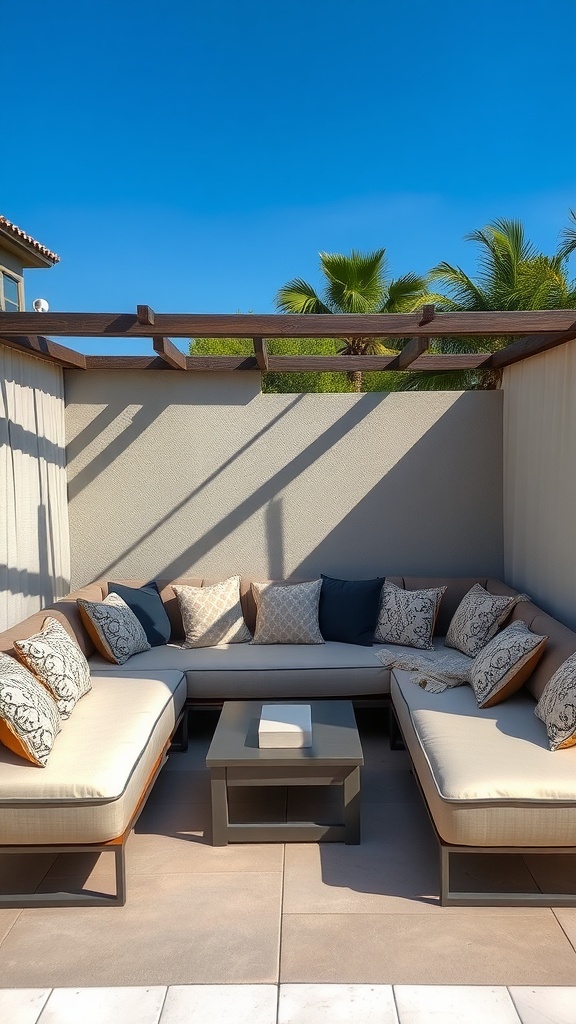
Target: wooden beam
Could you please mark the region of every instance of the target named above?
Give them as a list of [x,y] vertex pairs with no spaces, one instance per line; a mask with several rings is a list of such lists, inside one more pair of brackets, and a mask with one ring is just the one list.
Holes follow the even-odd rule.
[[328,356],[317,355],[289,356],[270,356],[268,358],[268,370],[276,372],[340,372],[345,373],[357,371],[376,371],[388,369],[389,365],[394,362],[397,357],[383,356],[348,356],[344,355]]
[[571,329],[561,332],[553,332],[521,338],[490,356],[486,366],[491,369],[500,369],[529,357],[549,350],[572,340],[576,339],[576,322]]
[[150,325],[154,325],[155,321],[155,312],[147,305],[137,305],[137,320],[138,324]]
[[[436,313],[431,322],[420,325],[421,313],[365,315],[323,314],[313,315],[261,314],[154,314],[154,324],[138,323],[137,315],[112,313],[42,313],[42,326],[47,335],[79,337],[220,337],[264,337],[268,338],[345,337],[352,335],[371,337],[415,337],[527,335],[569,331],[574,325],[574,310],[553,310],[547,311],[448,313]],[[38,326],[38,313],[0,313],[0,336],[9,337],[37,334]]]
[[0,343],[6,347],[30,354],[47,361],[69,368],[86,369],[86,357],[81,353],[52,341],[42,336],[33,336],[0,338]]
[[[169,370],[170,366],[163,358],[147,356],[116,356],[96,355],[86,357],[86,369],[115,370]],[[257,371],[258,367],[254,357],[231,356],[187,356],[186,361],[186,367],[187,371],[206,372]]]
[[259,368],[262,372],[266,372],[268,370],[269,358],[268,351],[265,339],[261,337],[253,337],[253,346],[257,364]]
[[405,370],[426,351],[429,345],[429,339],[416,337],[409,340],[404,346],[400,352],[387,367],[388,370],[396,370],[401,371]]
[[458,353],[454,354],[426,354],[421,356],[410,365],[411,372],[424,372],[428,373],[458,371],[481,368],[486,368],[486,353]]
[[430,322],[434,319],[435,315],[435,304],[424,304],[422,308],[422,314],[418,325],[422,326]]
[[153,339],[153,346],[154,350],[172,369],[187,370],[186,355],[179,350],[170,340],[161,336],[155,336]]
[[[372,356],[268,356],[268,370],[276,372],[324,372],[377,371],[390,369],[398,357]],[[486,353],[469,353],[471,354],[422,355],[409,366],[412,371],[441,372],[486,367]],[[210,372],[259,371],[255,356],[187,356],[186,367],[188,371]],[[146,356],[86,356],[86,369],[118,370],[169,369],[168,365],[163,359]]]

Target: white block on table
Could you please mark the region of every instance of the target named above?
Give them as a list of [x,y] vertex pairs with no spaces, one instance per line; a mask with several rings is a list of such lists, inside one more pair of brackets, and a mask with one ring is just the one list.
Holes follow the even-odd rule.
[[310,747],[312,743],[311,705],[294,705],[267,704],[263,705],[258,730],[260,748],[297,748]]

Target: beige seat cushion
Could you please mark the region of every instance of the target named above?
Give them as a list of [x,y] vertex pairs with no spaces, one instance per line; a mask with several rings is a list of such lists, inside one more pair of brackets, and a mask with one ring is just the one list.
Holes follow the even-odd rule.
[[489,846],[576,846],[576,747],[557,753],[549,751],[545,727],[534,715],[535,702],[527,695],[517,694],[504,703],[489,709],[479,709],[472,691],[467,685],[438,694],[429,693],[412,683],[409,673],[393,670],[391,684],[392,702],[438,831],[444,841],[456,845]]
[[155,763],[171,734],[186,697],[185,681],[181,672],[167,672],[148,676],[122,671],[121,675],[116,667],[116,673],[95,674],[92,678],[92,690],[78,703],[72,716],[59,733],[46,768],[27,767],[22,760],[5,748],[0,748],[0,836],[3,843],[86,843],[103,842],[121,835],[126,829]]

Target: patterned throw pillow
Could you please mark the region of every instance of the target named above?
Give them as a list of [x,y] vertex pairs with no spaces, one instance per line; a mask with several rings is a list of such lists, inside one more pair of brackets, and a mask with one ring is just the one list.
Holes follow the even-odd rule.
[[325,642],[319,627],[318,616],[319,602],[322,579],[294,584],[251,583],[257,609],[256,626],[252,644],[321,644]]
[[527,595],[503,596],[490,594],[479,584],[475,584],[461,601],[452,619],[446,636],[445,645],[459,650],[471,657],[475,657],[495,634],[509,616],[517,602],[530,600]]
[[576,745],[576,652],[560,665],[547,684],[535,709],[535,714],[543,721],[546,726],[550,750],[555,751]]
[[35,765],[45,767],[57,734],[60,730],[60,717],[57,706],[47,689],[29,672],[27,668],[5,653],[0,653],[0,741],[13,752]]
[[174,584],[173,589],[176,594],[183,622],[185,637],[183,646],[187,648],[206,647],[232,643],[250,642],[251,634],[244,621],[240,600],[240,577],[236,575],[220,583],[203,587],[179,586]]
[[61,719],[67,719],[79,699],[91,689],[90,669],[87,660],[77,643],[58,620],[48,616],[44,621],[40,632],[26,639],[14,641],[14,646],[21,661],[51,693],[57,704]]
[[115,594],[110,594],[101,602],[91,602],[78,598],[77,603],[82,621],[97,649],[108,660],[117,664],[124,664],[132,655],[152,649],[140,622],[121,597]]
[[374,641],[378,643],[388,643],[402,645],[427,650],[433,650],[433,635],[440,602],[447,587],[411,591],[400,588],[389,582],[385,582],[382,588],[380,607]]
[[480,708],[488,708],[500,703],[519,690],[531,674],[544,651],[548,637],[534,634],[523,621],[513,623],[492,639],[480,652],[473,661],[470,671],[470,682]]

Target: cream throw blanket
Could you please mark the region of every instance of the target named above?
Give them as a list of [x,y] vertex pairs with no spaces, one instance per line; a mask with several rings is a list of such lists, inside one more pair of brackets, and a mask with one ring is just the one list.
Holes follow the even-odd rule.
[[389,645],[375,654],[385,668],[394,668],[411,672],[414,682],[429,692],[440,693],[449,688],[465,684],[470,682],[470,669],[473,659],[454,649],[445,648],[442,641],[434,641],[439,644],[434,651],[422,651],[399,645]]

